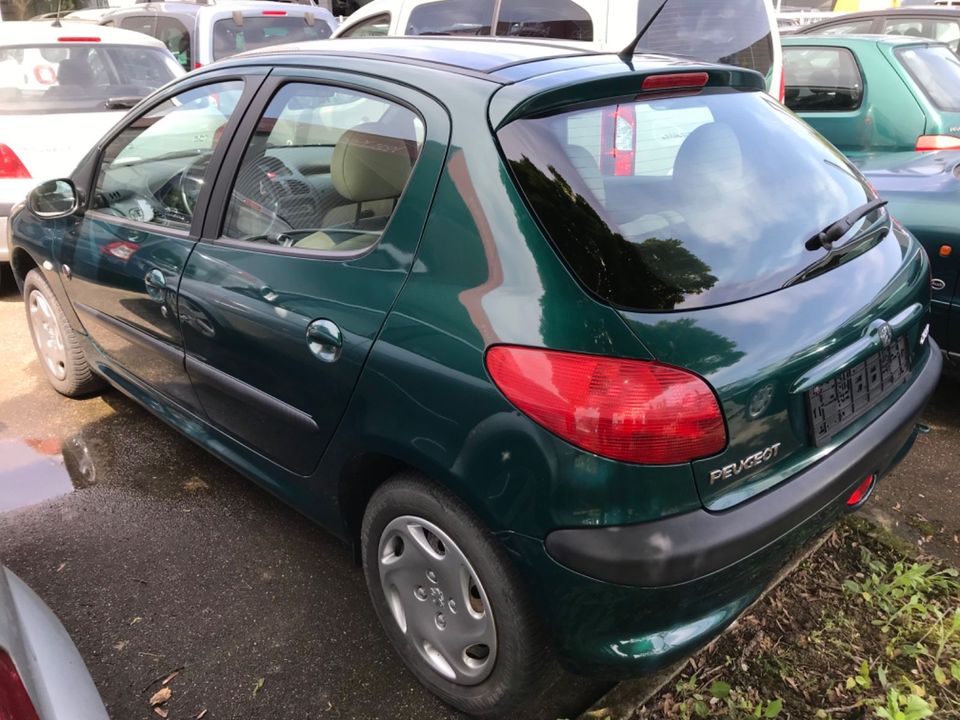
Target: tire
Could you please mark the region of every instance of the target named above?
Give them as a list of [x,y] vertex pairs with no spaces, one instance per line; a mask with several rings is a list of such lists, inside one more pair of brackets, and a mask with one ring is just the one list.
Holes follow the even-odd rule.
[[82,351],[79,338],[67,320],[55,295],[39,270],[33,269],[28,272],[24,281],[23,294],[28,325],[37,355],[47,380],[59,393],[72,398],[85,396],[100,390],[104,382],[94,374]]
[[[403,473],[386,482],[374,494],[365,511],[361,533],[363,567],[372,603],[391,644],[420,682],[448,704],[468,714],[484,719],[554,717],[543,705],[544,693],[563,674],[556,662],[516,570],[497,541],[461,501],[447,491],[413,473]],[[480,658],[481,670],[475,678],[455,678],[445,677],[422,649],[423,618],[417,614],[420,601],[428,615],[435,612],[446,617],[444,630],[426,629],[443,643],[443,632],[455,631],[468,610],[473,617],[478,609],[493,619],[495,643],[483,661],[482,652],[469,651]],[[411,537],[425,538],[435,552],[440,548],[456,567],[459,553],[467,559],[467,571],[480,586],[467,590],[443,579],[450,569],[437,568],[435,585],[421,564],[434,562]],[[381,581],[381,557],[400,558],[404,552],[411,553],[412,583]],[[414,611],[402,611],[407,627],[404,631],[393,607],[399,601]],[[424,521],[419,531],[397,531],[397,523],[415,524]],[[463,602],[452,614],[449,602],[471,597],[469,611]],[[393,535],[404,537],[407,546],[398,553]],[[456,648],[463,644],[451,636],[445,641]],[[403,601],[396,600],[401,592],[406,596]],[[423,600],[424,592],[435,593]]]

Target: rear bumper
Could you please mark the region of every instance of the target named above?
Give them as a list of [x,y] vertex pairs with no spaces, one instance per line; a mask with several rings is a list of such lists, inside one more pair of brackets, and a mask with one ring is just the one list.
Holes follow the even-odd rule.
[[719,513],[696,511],[649,523],[627,526],[553,531],[545,541],[511,532],[501,537],[523,574],[553,636],[554,645],[563,664],[573,673],[608,678],[634,677],[651,673],[684,658],[713,639],[758,597],[795,554],[851,510],[845,501],[868,474],[883,474],[903,458],[916,436],[916,423],[939,378],[943,362],[939,348],[931,341],[922,363],[916,366],[912,382],[896,397],[890,408],[867,428],[802,475],[738,507]]
[[723,512],[700,510],[645,524],[616,527],[565,529],[552,532],[546,538],[546,550],[557,562],[584,575],[607,582],[641,587],[661,587],[684,583],[717,572],[763,549],[832,504],[844,505],[851,492],[870,475],[880,475],[896,463],[941,375],[942,355],[932,338],[927,359],[915,378],[889,410],[844,445],[795,478],[750,501]]
[[45,720],[72,720],[80,717],[86,720],[108,720],[107,713],[91,678],[74,644],[61,624],[48,607],[21,581],[11,572],[0,566],[0,573],[5,573],[17,620],[22,652],[13,647],[12,657],[41,718]]

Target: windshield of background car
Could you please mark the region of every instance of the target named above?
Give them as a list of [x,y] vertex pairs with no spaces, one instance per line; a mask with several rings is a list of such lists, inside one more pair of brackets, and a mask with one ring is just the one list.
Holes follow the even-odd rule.
[[117,108],[108,106],[108,101],[122,98],[128,102],[143,97],[166,83],[182,72],[173,58],[164,50],[149,47],[59,43],[54,45],[0,48],[0,114],[61,113],[102,112]]
[[[677,55],[707,62],[720,62],[756,70],[766,77],[773,67],[774,46],[766,0],[669,0],[641,40],[637,51]],[[637,31],[644,27],[660,5],[661,0],[639,0]]]
[[213,32],[213,59],[222,59],[244,51],[280,44],[325,39],[331,37],[332,29],[321,19],[317,18],[313,25],[308,25],[303,16],[243,16],[243,25],[237,25],[232,17],[215,21]]
[[895,52],[897,56],[926,96],[938,109],[953,112],[960,112],[960,58],[945,46],[922,46],[899,49]]
[[[875,196],[859,173],[813,130],[762,92],[717,91],[658,99],[633,100],[538,118],[513,121],[498,132],[498,139],[521,191],[557,250],[585,286],[614,305],[635,310],[658,311],[717,305],[758,296],[781,288],[825,254],[805,249],[805,241]],[[871,214],[855,230],[882,218]]]

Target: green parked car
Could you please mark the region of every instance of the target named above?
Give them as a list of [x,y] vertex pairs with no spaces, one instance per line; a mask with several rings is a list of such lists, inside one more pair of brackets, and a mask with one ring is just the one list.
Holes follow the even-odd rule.
[[110,384],[356,548],[374,608],[395,650],[419,680],[455,707],[480,717],[538,718],[562,669],[605,679],[655,672],[712,640],[739,615],[803,544],[867,500],[877,481],[906,454],[941,370],[941,355],[928,335],[929,264],[918,243],[891,219],[869,184],[840,154],[764,92],[764,78],[752,71],[655,56],[621,56],[534,43],[424,38],[335,41],[245,55],[188,75],[145,100],[88,155],[71,177],[41,185],[13,221],[12,260],[41,364],[56,390],[77,397]]
[[960,356],[960,231],[957,212],[960,201],[960,177],[956,150],[960,148],[960,60],[947,46],[907,37],[865,36],[797,36],[783,40],[787,105],[851,159],[889,203],[890,212],[909,229],[926,248],[932,267],[932,334],[950,356]]
[[909,37],[889,36],[804,36],[784,37],[785,104],[852,159],[867,154],[960,148],[960,58],[946,45]]

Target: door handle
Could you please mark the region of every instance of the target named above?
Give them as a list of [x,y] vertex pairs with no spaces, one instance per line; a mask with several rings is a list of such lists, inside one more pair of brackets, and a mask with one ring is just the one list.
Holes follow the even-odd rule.
[[152,299],[158,302],[164,302],[165,298],[164,293],[166,286],[165,278],[162,272],[157,269],[152,269],[146,275],[144,279],[147,294]]
[[332,321],[325,319],[320,319],[312,322],[307,327],[306,334],[309,350],[319,359],[324,362],[334,362],[339,359],[342,351],[342,334],[338,326]]

